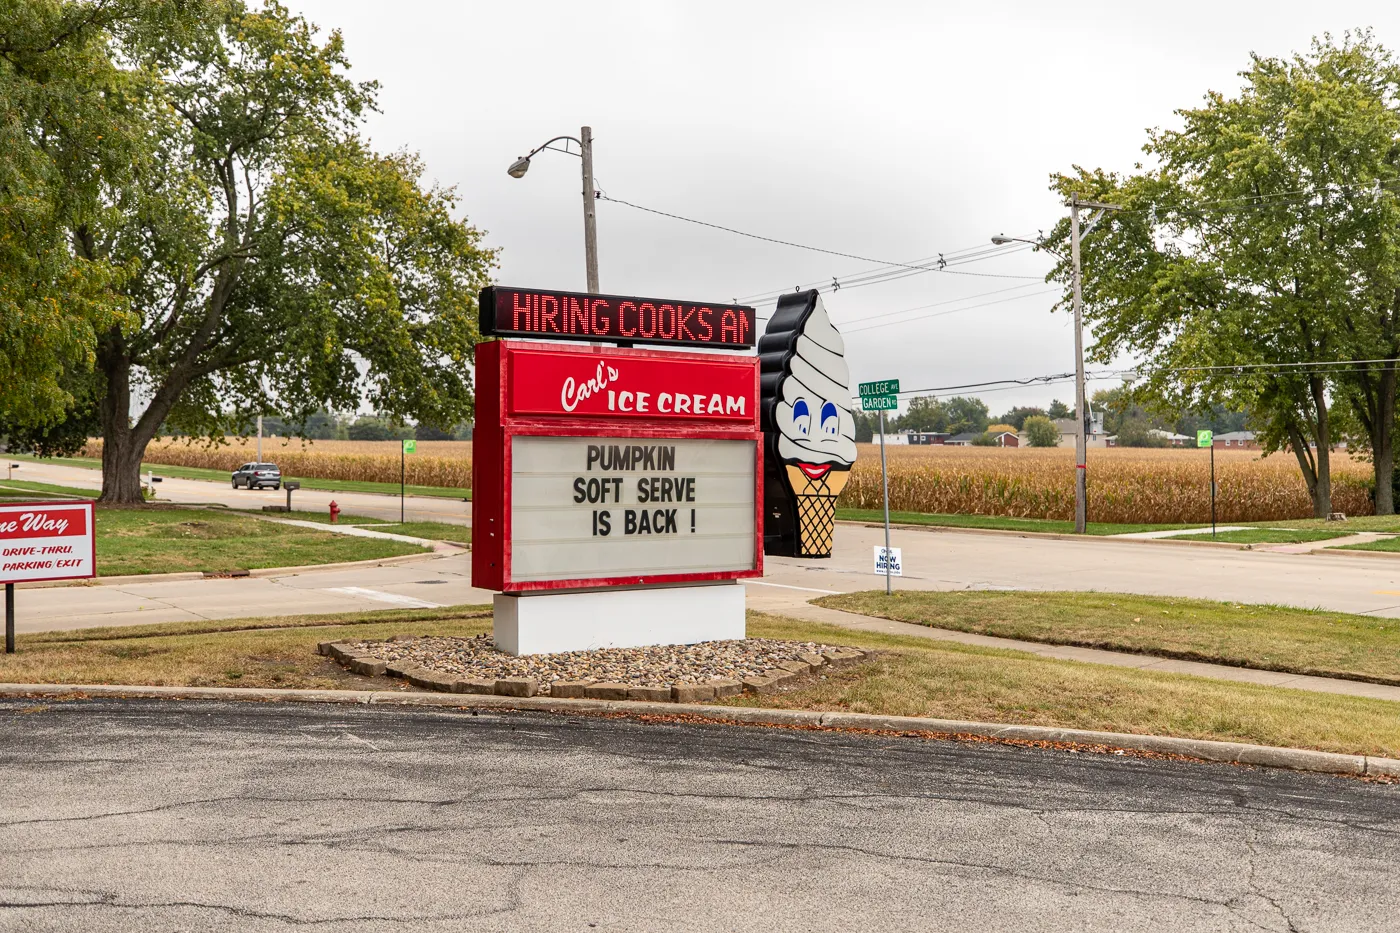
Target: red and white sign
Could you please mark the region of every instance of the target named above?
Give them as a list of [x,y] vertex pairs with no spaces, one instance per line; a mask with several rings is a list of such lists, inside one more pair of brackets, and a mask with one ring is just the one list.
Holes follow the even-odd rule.
[[511,593],[536,590],[730,580],[762,575],[762,435],[758,426],[758,359],[621,348],[553,346],[509,340],[479,344],[476,359],[477,400],[473,466],[473,586]]
[[751,358],[701,357],[671,353],[593,352],[515,348],[510,354],[508,410],[513,416],[534,414],[581,417],[641,419],[653,421],[694,420],[713,422],[751,423],[755,420],[754,366]]
[[0,505],[0,583],[29,582],[94,577],[95,571],[94,521],[93,502],[55,502],[11,503]]

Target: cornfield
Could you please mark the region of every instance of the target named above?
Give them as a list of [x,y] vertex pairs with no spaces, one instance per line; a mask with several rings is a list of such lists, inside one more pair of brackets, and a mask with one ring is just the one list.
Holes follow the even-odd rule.
[[[951,514],[975,514],[1066,520],[1074,519],[1074,450],[1070,448],[1017,449],[937,446],[887,447],[891,510]],[[1210,521],[1209,451],[1192,449],[1122,449],[1090,449],[1087,462],[1088,516],[1091,521],[1118,523],[1189,523]],[[1220,522],[1284,520],[1311,517],[1311,503],[1294,456],[1284,453],[1262,458],[1257,451],[1216,451],[1217,515]],[[1372,514],[1370,466],[1337,451],[1332,458],[1333,509],[1352,515]],[[879,446],[860,444],[860,455],[839,504],[846,508],[879,509],[882,505]]]
[[[932,446],[889,446],[891,510],[899,511],[989,515],[1070,520],[1074,509],[1074,450]],[[1209,453],[1202,449],[1090,449],[1088,464],[1089,520],[1119,523],[1187,523],[1209,521]],[[1220,522],[1281,520],[1310,517],[1312,507],[1294,457],[1280,453],[1263,458],[1256,451],[1216,450],[1217,515]],[[399,441],[305,441],[265,438],[262,457],[279,465],[288,478],[313,478],[397,483],[399,476]],[[413,485],[471,488],[471,441],[418,441],[417,452],[405,457],[406,481]],[[227,445],[210,448],[173,439],[149,445],[146,463],[231,470],[257,457],[253,440],[229,437]],[[1337,451],[1332,458],[1333,508],[1351,515],[1371,514],[1370,466]],[[879,509],[882,502],[878,446],[860,444],[860,455],[839,503],[844,508]],[[82,455],[101,458],[101,440],[90,440]]]
[[[323,440],[305,443],[296,439],[265,439],[262,451],[264,461],[277,463],[286,477],[398,483],[400,478],[400,441],[341,441]],[[417,452],[404,457],[405,481],[411,485],[457,488],[471,488],[471,443],[466,441],[418,441]],[[177,440],[155,442],[148,446],[144,462],[150,464],[206,468],[232,471],[257,457],[256,440],[243,438],[227,438],[227,444],[210,448]],[[81,456],[101,458],[102,441],[90,439]]]

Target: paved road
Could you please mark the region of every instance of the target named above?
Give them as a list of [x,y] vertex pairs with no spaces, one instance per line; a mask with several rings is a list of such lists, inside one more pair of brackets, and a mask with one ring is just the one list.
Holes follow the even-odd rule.
[[1013,748],[732,727],[677,726],[537,715],[247,704],[87,702],[0,705],[0,762],[7,779],[0,801],[0,929],[30,931],[278,931],[309,927],[343,931],[539,931],[1162,930],[1393,931],[1400,906],[1400,789],[1320,776]]
[[[166,478],[157,486],[159,497],[178,503],[221,503],[232,507],[258,509],[265,505],[286,504],[286,491],[233,489],[230,484],[204,481]],[[333,499],[346,513],[394,521],[400,519],[400,505],[398,496],[348,492],[330,492],[303,489],[293,492],[294,509],[325,512]],[[101,477],[97,470],[46,463],[26,461],[13,474],[12,478],[101,491]],[[470,504],[459,499],[419,496],[409,496],[404,499],[404,517],[410,521],[431,521],[470,525]]]

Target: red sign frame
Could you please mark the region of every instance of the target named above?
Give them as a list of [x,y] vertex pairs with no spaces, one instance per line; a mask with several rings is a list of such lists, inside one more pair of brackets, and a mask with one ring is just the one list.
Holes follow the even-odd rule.
[[[476,417],[473,438],[472,527],[472,586],[509,593],[571,589],[724,581],[763,576],[763,440],[757,408],[759,381],[758,358],[591,346],[575,346],[500,339],[476,347]],[[512,438],[517,436],[669,438],[711,440],[740,440],[752,443],[755,455],[754,492],[755,565],[749,570],[557,580],[514,581],[511,576],[511,514]],[[518,389],[523,376],[549,372],[561,387],[570,376],[593,373],[601,391],[586,401],[602,400],[607,387],[596,375],[599,362],[606,368],[609,360],[624,361],[658,374],[670,371],[679,384],[743,387],[745,401],[742,417],[730,400],[732,392],[671,392],[672,398],[682,394],[705,396],[705,413],[648,411],[640,413],[581,407],[551,411],[539,400],[553,397]],[[714,395],[720,396],[721,411],[712,413]]]
[[[32,583],[96,578],[95,519],[95,502],[91,500],[0,501],[0,583]],[[5,579],[6,550],[16,546],[7,542],[77,536],[65,534],[56,535],[30,534],[23,537],[16,535],[12,536],[4,532],[5,523],[3,516],[14,509],[26,507],[53,509],[68,509],[82,506],[85,526],[81,534],[89,549],[91,556],[91,573],[36,577],[28,576],[12,580]]]

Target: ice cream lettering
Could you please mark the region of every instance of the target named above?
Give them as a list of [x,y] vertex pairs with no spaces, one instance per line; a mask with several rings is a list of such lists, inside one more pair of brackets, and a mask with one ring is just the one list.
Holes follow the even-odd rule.
[[850,407],[849,371],[844,356],[844,342],[828,316],[817,291],[784,294],[758,345],[762,388],[761,412],[766,439],[765,462],[765,554],[786,556],[829,557],[832,551],[836,499],[845,485],[856,456],[854,421]]

